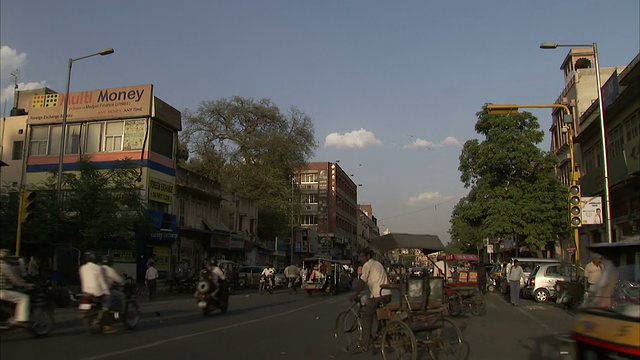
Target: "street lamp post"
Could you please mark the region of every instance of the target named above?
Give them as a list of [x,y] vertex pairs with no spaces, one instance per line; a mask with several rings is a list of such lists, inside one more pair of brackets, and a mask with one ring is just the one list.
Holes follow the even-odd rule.
[[62,183],[62,177],[64,158],[64,154],[66,147],[66,122],[68,110],[69,95],[71,74],[72,66],[73,62],[98,55],[105,56],[114,53],[114,48],[105,48],[96,53],[73,59],[71,57],[68,61],[68,70],[64,102],[63,107],[62,125],[59,157],[58,172],[57,193],[58,199],[61,199]]
[[603,158],[603,171],[604,181],[603,185],[604,189],[604,205],[606,216],[605,222],[607,242],[611,243],[613,239],[612,234],[610,203],[608,165],[608,160],[606,138],[606,130],[605,126],[602,93],[599,59],[596,42],[589,44],[560,44],[548,42],[543,42],[539,47],[543,49],[554,49],[558,47],[592,47],[594,54],[598,100],[599,115],[599,119],[601,134],[601,138]]

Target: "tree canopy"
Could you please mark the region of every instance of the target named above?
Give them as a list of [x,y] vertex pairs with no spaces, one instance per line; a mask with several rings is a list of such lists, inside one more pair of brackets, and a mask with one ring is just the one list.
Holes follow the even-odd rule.
[[460,164],[461,180],[470,191],[455,207],[452,215],[450,232],[454,241],[475,250],[484,239],[497,240],[507,237],[515,237],[519,244],[540,246],[569,234],[569,225],[567,219],[567,188],[554,176],[558,158],[553,154],[540,150],[536,145],[543,141],[544,133],[539,128],[537,120],[531,113],[525,112],[506,115],[489,115],[485,107],[477,115],[476,132],[485,138],[481,140],[475,139],[466,142],[459,158]]
[[129,241],[133,240],[135,231],[145,234],[151,229],[151,224],[144,201],[141,196],[142,185],[138,182],[140,169],[138,164],[129,160],[118,161],[112,168],[100,169],[86,157],[79,161],[79,170],[73,173],[69,172],[63,174],[64,194],[62,201],[57,195],[56,189],[57,175],[53,172],[44,184],[28,189],[37,193],[31,220],[23,224],[22,240],[34,243],[65,244],[74,246],[82,250],[96,248],[102,240],[113,240]]
[[[193,171],[207,176],[212,179],[219,181],[226,192],[235,192],[257,200],[259,204],[261,220],[258,227],[273,229],[273,225],[262,221],[268,219],[281,223],[286,228],[288,221],[283,222],[290,210],[291,184],[291,177],[305,166],[317,146],[314,136],[313,122],[310,117],[295,107],[284,113],[268,99],[255,100],[238,96],[212,101],[203,101],[195,112],[187,109],[183,114],[184,129],[181,135],[181,141],[188,146],[189,152],[188,160],[183,165]],[[273,236],[274,234],[262,234],[258,235]]]

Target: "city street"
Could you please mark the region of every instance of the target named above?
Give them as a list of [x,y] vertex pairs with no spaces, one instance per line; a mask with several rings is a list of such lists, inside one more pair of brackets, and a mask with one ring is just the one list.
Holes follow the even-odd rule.
[[[348,306],[348,294],[343,293],[335,296],[298,294],[289,295],[285,290],[278,290],[275,294],[259,295],[253,289],[232,295],[228,313],[223,315],[217,313],[204,319],[193,299],[186,295],[162,295],[158,302],[149,303],[142,299],[143,320],[137,329],[120,331],[109,335],[87,335],[80,326],[80,322],[74,308],[58,309],[56,313],[56,328],[51,336],[43,339],[34,339],[22,331],[3,333],[1,339],[0,356],[3,360],[20,359],[131,359],[148,358],[157,359],[192,358],[245,359],[382,359],[377,348],[366,354],[350,355],[342,352],[333,336],[334,319],[338,312]],[[559,346],[555,336],[569,330],[572,316],[550,304],[540,304],[524,299],[519,307],[512,307],[497,294],[487,294],[487,312],[483,317],[464,315],[453,320],[461,327],[470,351],[468,359],[498,359],[507,358],[530,359],[557,359]]]

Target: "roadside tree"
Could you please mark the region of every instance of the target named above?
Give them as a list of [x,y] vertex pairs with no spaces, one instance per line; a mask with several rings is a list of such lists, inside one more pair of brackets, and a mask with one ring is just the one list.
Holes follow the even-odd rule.
[[539,128],[537,120],[531,113],[523,112],[507,115],[489,115],[485,107],[477,115],[478,119],[474,130],[485,138],[468,140],[464,145],[460,159],[461,180],[470,191],[456,206],[452,215],[450,232],[455,240],[475,248],[480,247],[483,239],[497,239],[513,237],[519,245],[528,245],[540,248],[550,242],[569,234],[569,225],[567,220],[566,187],[555,176],[555,169],[558,159],[554,154],[540,150],[536,145],[542,142],[544,134]]
[[189,156],[183,165],[190,170],[207,176],[212,179],[219,181],[226,192],[235,192],[257,200],[259,204],[260,218],[258,235],[265,238],[287,235],[291,205],[291,176],[303,168],[317,146],[314,136],[313,122],[310,117],[294,107],[284,113],[268,99],[255,100],[238,96],[212,101],[203,101],[195,112],[187,109],[183,112],[184,129],[181,135],[182,142],[188,144]]

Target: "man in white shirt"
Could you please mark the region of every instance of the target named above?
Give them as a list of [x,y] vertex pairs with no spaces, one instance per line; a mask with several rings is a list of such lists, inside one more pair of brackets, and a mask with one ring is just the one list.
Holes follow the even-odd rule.
[[602,257],[596,253],[592,258],[592,261],[586,265],[585,270],[585,287],[589,293],[593,293],[596,287],[600,281],[602,277],[603,269]]
[[145,281],[147,285],[149,294],[149,301],[154,301],[156,297],[157,281],[159,275],[157,269],[155,268],[155,264],[153,261],[149,262],[149,266],[146,272],[145,277]]
[[261,272],[261,276],[264,276],[266,281],[270,282],[272,289],[274,284],[275,268],[273,268],[272,264],[268,263],[265,269]]
[[289,290],[289,293],[292,293],[292,291],[296,291],[297,293],[297,289],[295,288],[295,284],[297,280],[300,276],[300,271],[296,265],[295,264],[291,264],[284,269],[284,273],[287,279],[288,283],[287,285]]
[[114,289],[114,285],[122,285],[124,282],[123,278],[119,275],[117,271],[112,267],[113,263],[111,256],[105,255],[102,259],[102,268],[104,272],[107,283],[113,299],[113,304],[115,308],[120,308],[125,298],[124,293],[118,290]]
[[381,289],[381,285],[388,284],[389,280],[387,273],[383,265],[373,258],[373,252],[368,249],[363,249],[360,254],[361,261],[365,263],[362,268],[362,273],[355,294],[350,297],[350,301],[356,301],[360,294],[364,289],[365,285],[369,287],[370,296],[365,305],[362,311],[362,316],[363,338],[360,346],[363,352],[368,352],[371,342],[373,320],[376,314],[376,310],[381,302],[388,302],[391,297],[391,291],[387,289]]
[[524,272],[522,268],[519,264],[518,260],[514,260],[512,265],[508,271],[507,280],[508,278],[510,289],[510,303],[514,306],[519,306],[520,284],[520,280],[525,279]]
[[101,266],[96,264],[96,258],[94,254],[90,252],[86,252],[84,255],[85,264],[79,267],[79,272],[82,292],[98,297],[102,297],[110,295],[109,286]]

